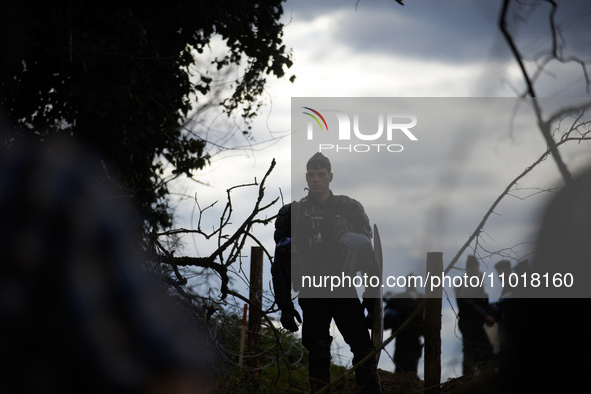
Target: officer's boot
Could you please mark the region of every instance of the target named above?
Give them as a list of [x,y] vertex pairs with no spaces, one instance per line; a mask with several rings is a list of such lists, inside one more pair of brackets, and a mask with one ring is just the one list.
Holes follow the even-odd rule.
[[[381,394],[382,392],[381,386],[377,370],[377,359],[374,355],[373,357],[355,369],[355,379],[361,390],[365,394]],[[358,355],[355,355],[353,361],[355,365],[374,350],[372,349],[367,349]]]
[[[312,392],[316,392],[323,388],[328,384],[330,384],[330,362],[331,358],[330,353],[330,347],[325,348],[324,345],[322,348],[314,349],[309,351],[309,375]],[[330,388],[324,393],[331,393]]]

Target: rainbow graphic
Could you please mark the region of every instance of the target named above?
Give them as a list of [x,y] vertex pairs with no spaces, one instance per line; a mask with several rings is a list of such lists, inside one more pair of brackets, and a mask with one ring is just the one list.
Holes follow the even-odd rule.
[[[301,107],[308,110],[319,116],[320,118],[324,124],[325,128],[326,126],[326,131],[328,131],[328,127],[326,122],[323,116],[317,111],[311,108],[307,107]],[[312,114],[308,112],[302,112],[305,114],[311,117],[317,122],[320,127],[321,130],[323,130],[322,124],[321,124],[319,119],[315,116]]]

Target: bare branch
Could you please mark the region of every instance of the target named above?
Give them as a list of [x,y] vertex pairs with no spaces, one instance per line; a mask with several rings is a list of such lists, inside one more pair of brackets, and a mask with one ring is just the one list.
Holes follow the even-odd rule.
[[522,56],[519,51],[515,43],[511,34],[508,29],[508,24],[507,22],[509,6],[512,0],[504,0],[499,22],[499,26],[502,33],[509,47],[515,58],[522,73],[527,89],[527,94],[531,97],[536,97],[536,95],[533,84],[525,67]]
[[[572,182],[572,177],[560,154],[550,131],[550,126],[553,120],[562,116],[561,112],[554,115],[549,119],[544,122],[533,83],[537,74],[532,77],[528,72],[525,66],[524,58],[517,47],[508,27],[508,13],[511,0],[504,0],[499,21],[499,27],[521,71],[526,88],[526,93],[522,96],[529,96],[536,114],[539,128],[545,140],[555,162],[566,184]],[[582,65],[583,71],[587,85],[589,91],[589,77],[586,69],[585,64],[582,60],[572,57],[567,59],[562,56],[559,48],[558,41],[560,34],[555,21],[557,5],[554,0],[544,0],[551,5],[551,9],[549,17],[549,22],[552,33],[552,47],[550,58],[546,59],[546,62],[553,58],[561,62],[574,61]],[[539,68],[538,73],[542,71]]]
[[444,273],[448,273],[453,267],[457,261],[469,246],[477,237],[482,231],[488,219],[505,196],[508,195],[513,188],[519,181],[533,170],[537,165],[545,160],[551,151],[547,150],[530,166],[528,167],[512,181],[509,184],[493,203],[469,238],[460,249],[446,268],[445,267]]
[[[546,159],[551,153],[551,149],[547,149],[535,162],[520,173],[517,177],[513,179],[493,203],[467,241],[460,249],[446,268],[444,272],[447,273],[451,270],[459,258],[476,238],[477,239],[483,230],[486,223],[504,197],[508,195],[512,195],[512,191],[517,190],[516,186],[520,180],[530,173],[533,169]],[[580,122],[587,106],[576,108],[581,112],[580,116],[577,116],[561,140],[553,145],[557,151],[558,147],[570,141],[576,140],[579,141],[591,139],[589,136],[590,132],[585,133],[579,137],[571,137],[572,133],[578,130],[580,126],[588,125],[588,121]],[[573,110],[561,111],[563,118],[567,115],[572,115]],[[550,118],[555,121],[555,116]],[[546,124],[551,125],[550,120]]]
[[[259,185],[255,179],[254,183],[233,186],[227,190],[227,202],[219,221],[219,227],[210,233],[205,233],[201,228],[201,218],[204,211],[216,203],[210,205],[204,209],[199,208],[200,217],[197,229],[190,229],[180,228],[160,233],[156,236],[170,236],[182,234],[199,234],[208,239],[217,234],[217,249],[207,257],[195,257],[181,256],[175,257],[163,247],[157,239],[154,240],[155,244],[159,245],[158,249],[164,256],[163,262],[172,267],[179,282],[186,281],[176,267],[200,267],[212,270],[218,275],[221,281],[221,300],[229,294],[229,281],[228,268],[238,259],[247,239],[253,239],[263,250],[271,260],[271,254],[264,248],[262,243],[252,234],[252,229],[255,224],[267,224],[276,217],[259,218],[260,214],[272,206],[278,201],[279,197],[266,204],[262,205],[266,182],[276,163],[274,159]],[[251,212],[238,228],[230,235],[223,231],[230,223],[233,211],[231,192],[239,187],[258,186],[258,195]]]

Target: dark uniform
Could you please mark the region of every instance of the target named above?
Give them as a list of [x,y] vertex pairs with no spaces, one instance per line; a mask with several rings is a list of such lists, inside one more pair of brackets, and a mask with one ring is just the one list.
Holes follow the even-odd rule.
[[[423,334],[423,313],[419,313],[408,326],[397,335],[395,344],[394,361],[396,368],[396,372],[418,372],[418,363],[422,353],[422,348],[421,337]],[[397,330],[400,325],[404,323],[420,304],[423,296],[414,289],[407,289],[407,291],[397,295],[387,300],[384,315],[384,328],[387,329]]]
[[[330,324],[333,319],[353,354],[353,364],[357,363],[375,350],[369,334],[364,309],[372,303],[367,298],[361,303],[353,286],[340,287],[331,292],[330,287],[315,288],[301,287],[301,275],[314,276],[337,275],[341,276],[351,253],[345,246],[343,240],[349,236],[364,236],[370,246],[371,228],[368,219],[361,204],[347,196],[336,196],[331,193],[329,198],[321,205],[310,196],[281,208],[275,225],[275,240],[278,245],[272,270],[276,301],[282,312],[282,324],[291,331],[298,330],[293,318],[300,320],[291,300],[292,271],[294,290],[299,291],[299,304],[303,313],[303,324],[302,335],[303,343],[309,353],[309,371],[312,390],[316,391],[330,382],[330,347],[332,340],[330,333]],[[381,392],[377,369],[377,357],[356,369],[356,381],[365,392]],[[292,239],[290,247],[284,247],[288,239]]]
[[[458,309],[458,322],[459,328],[462,334],[463,344],[463,373],[466,374],[473,372],[478,365],[485,362],[489,362],[493,360],[493,349],[484,327],[485,322],[490,313],[488,295],[481,286],[477,286],[456,287],[456,293]],[[473,256],[469,256],[467,264],[478,264]]]

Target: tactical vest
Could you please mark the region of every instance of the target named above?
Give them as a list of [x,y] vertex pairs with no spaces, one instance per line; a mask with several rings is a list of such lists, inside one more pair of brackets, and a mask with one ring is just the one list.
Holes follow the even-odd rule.
[[345,196],[337,196],[331,195],[324,204],[318,204],[311,197],[306,197],[299,201],[292,203],[291,212],[291,229],[292,241],[298,253],[301,253],[304,258],[306,272],[318,275],[329,275],[334,272],[339,273],[343,271],[343,259],[338,246],[338,239],[347,232],[354,232],[364,234],[371,238],[371,231],[368,219],[361,205],[355,200]]

